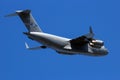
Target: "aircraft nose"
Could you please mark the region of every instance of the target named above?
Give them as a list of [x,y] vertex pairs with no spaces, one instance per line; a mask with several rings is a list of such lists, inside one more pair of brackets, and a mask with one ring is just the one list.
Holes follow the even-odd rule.
[[107,55],[109,53],[107,49],[104,49],[104,55]]

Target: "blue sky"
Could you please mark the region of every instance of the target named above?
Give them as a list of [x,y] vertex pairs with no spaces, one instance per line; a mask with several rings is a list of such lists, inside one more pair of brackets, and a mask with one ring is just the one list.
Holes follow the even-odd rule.
[[[0,55],[0,80],[89,80],[115,80],[115,79],[119,80],[120,78],[120,58],[119,47],[120,35],[119,37],[120,31],[120,9],[119,11],[120,5],[119,6],[120,1],[118,0],[18,0],[1,0],[0,3],[0,25],[1,23],[0,32],[1,36],[0,43],[1,44],[0,49],[1,50]],[[25,49],[25,47],[24,42],[28,42],[30,46],[36,46],[41,45],[35,42],[30,40],[24,35],[21,33],[27,31],[19,17],[15,17],[5,18],[4,15],[15,12],[16,10],[20,10],[23,9],[31,9],[33,15],[38,23],[41,27],[43,31],[49,33],[70,38],[74,38],[79,36],[88,32],[89,26],[91,25],[95,33],[95,38],[104,40],[106,46],[109,50],[109,54],[107,56],[99,57],[94,57],[79,55],[71,56],[61,55],[50,49],[31,51]]]

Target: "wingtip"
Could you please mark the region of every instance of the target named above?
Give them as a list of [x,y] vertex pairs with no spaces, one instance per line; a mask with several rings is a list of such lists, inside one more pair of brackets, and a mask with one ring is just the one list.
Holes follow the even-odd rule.
[[90,33],[94,34],[93,33],[92,26],[89,27]]
[[29,49],[29,47],[27,43],[25,42],[26,49]]

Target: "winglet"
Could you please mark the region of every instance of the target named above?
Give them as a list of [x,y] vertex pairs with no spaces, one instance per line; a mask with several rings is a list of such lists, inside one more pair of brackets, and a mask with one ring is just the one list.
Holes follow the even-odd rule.
[[34,47],[30,48],[26,42],[25,43],[26,49],[31,50],[33,50],[44,49],[46,48],[46,46],[42,46]]
[[91,31],[89,32],[93,34],[92,26],[90,26],[89,30]]
[[29,47],[27,43],[25,42],[26,49],[29,49]]
[[89,36],[92,38],[94,35],[94,33],[92,29],[92,26],[90,26],[89,29]]
[[91,25],[89,28],[89,33],[84,35],[85,37],[89,38],[93,38],[94,36],[94,35]]

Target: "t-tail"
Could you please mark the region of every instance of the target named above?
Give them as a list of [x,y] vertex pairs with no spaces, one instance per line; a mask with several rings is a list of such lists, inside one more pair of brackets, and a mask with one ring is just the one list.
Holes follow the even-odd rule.
[[6,17],[13,16],[14,16],[18,15],[25,25],[29,32],[42,32],[42,31],[37,23],[33,17],[31,13],[31,10],[27,10],[29,9],[25,10],[19,10],[12,14],[7,15]]

